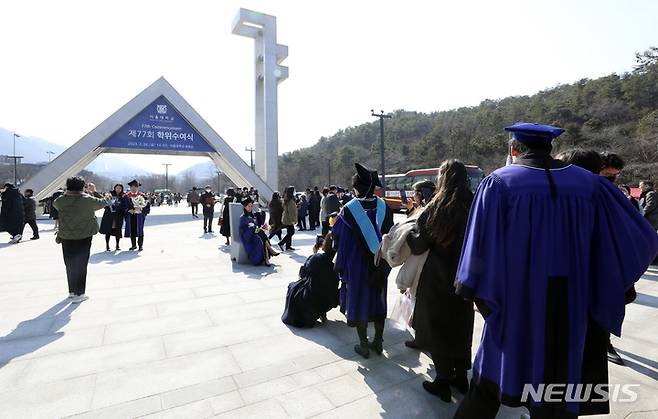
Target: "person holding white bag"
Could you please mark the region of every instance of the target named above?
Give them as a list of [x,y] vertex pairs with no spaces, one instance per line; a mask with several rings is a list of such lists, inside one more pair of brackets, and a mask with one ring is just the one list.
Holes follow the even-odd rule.
[[418,283],[412,325],[416,332],[417,345],[430,350],[436,373],[436,380],[423,382],[423,389],[447,402],[451,401],[451,385],[456,387],[460,393],[468,392],[467,370],[471,368],[471,352],[474,317],[473,304],[456,295],[453,283],[458,265],[470,208],[473,199],[465,166],[457,160],[447,160],[441,164],[438,175],[436,193],[418,218],[414,230],[407,237],[407,242],[413,255],[420,255],[427,252],[427,258],[422,269]]

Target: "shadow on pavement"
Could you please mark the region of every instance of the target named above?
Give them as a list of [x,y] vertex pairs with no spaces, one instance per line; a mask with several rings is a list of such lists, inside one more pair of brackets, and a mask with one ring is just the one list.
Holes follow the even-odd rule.
[[635,371],[652,379],[658,381],[658,371],[655,370],[658,369],[658,362],[627,351],[616,348],[617,351],[625,356],[626,359],[624,361],[627,366]]
[[655,308],[658,308],[658,297],[646,294],[641,293],[637,293],[637,296],[633,303],[642,305]]
[[121,263],[126,261],[135,259],[139,257],[139,251],[132,251],[126,250],[117,252],[115,251],[106,251],[95,253],[90,256],[89,263],[94,264],[102,263],[117,264]]
[[[0,338],[0,368],[4,367],[13,359],[33,352],[61,338],[65,333],[56,331],[69,322],[71,313],[81,304],[70,304],[69,300],[63,300],[38,316],[34,318],[20,322],[12,332],[7,335]],[[51,331],[54,327],[55,331]]]
[[[263,279],[272,274],[276,272],[276,261],[272,260],[273,265],[269,266],[260,265],[256,266],[249,264],[239,264],[232,260],[232,273],[240,273],[245,275],[251,279]],[[229,250],[227,253],[231,252]]]

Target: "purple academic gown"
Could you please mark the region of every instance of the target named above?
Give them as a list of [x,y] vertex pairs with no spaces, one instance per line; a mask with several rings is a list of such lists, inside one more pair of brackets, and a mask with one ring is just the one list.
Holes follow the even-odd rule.
[[[584,344],[588,316],[604,330],[619,336],[625,312],[624,294],[643,274],[658,250],[658,236],[614,184],[573,165],[551,171],[558,195],[553,200],[547,187],[547,177],[543,169],[512,164],[498,170],[482,181],[472,206],[456,282],[457,294],[474,300],[486,319],[480,346],[474,361],[474,381],[498,392],[500,401],[509,406],[520,406],[524,384],[555,383],[580,383]],[[566,403],[567,412],[578,413],[578,403]]]
[[239,229],[240,237],[243,245],[247,253],[251,263],[254,265],[260,265],[265,259],[265,246],[262,237],[255,233],[255,229],[258,224],[252,214],[243,214],[240,218]]
[[[335,267],[341,281],[340,296],[341,311],[346,314],[348,326],[355,327],[358,323],[385,320],[387,312],[386,296],[387,292],[387,285],[385,281],[382,288],[371,287],[369,283],[369,266],[368,262],[373,260],[373,254],[369,252],[358,232],[354,230],[351,223],[347,219],[344,209],[337,219],[332,229],[332,233],[336,246],[337,253]],[[382,234],[376,224],[376,209],[369,209],[365,211],[374,227],[379,241],[381,241]],[[386,233],[392,226],[392,215],[387,207],[387,215],[382,229]],[[387,275],[391,268],[385,267]]]

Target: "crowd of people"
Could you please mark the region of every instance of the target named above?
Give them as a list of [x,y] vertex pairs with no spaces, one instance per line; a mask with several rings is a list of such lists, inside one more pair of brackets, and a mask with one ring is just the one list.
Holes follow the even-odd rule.
[[[651,182],[642,181],[639,203],[631,196],[629,186],[614,183],[625,164],[617,154],[588,150],[568,150],[552,158],[552,140],[565,131],[557,127],[529,123],[510,125],[509,165],[497,170],[483,180],[474,196],[470,190],[466,167],[456,159],[442,162],[436,182],[415,183],[407,219],[393,226],[389,208],[372,193],[380,185],[376,173],[358,165],[353,181],[355,198],[344,204],[325,238],[315,246],[316,253],[301,267],[298,280],[289,285],[282,322],[298,327],[311,327],[326,318],[327,311],[338,305],[357,334],[356,353],[364,357],[382,353],[388,275],[392,266],[400,266],[396,281],[402,299],[412,300],[414,307],[407,324],[415,331],[414,339],[404,343],[411,349],[428,351],[435,365],[435,379],[423,382],[423,389],[450,404],[453,388],[465,395],[456,411],[455,418],[495,418],[501,404],[527,407],[532,418],[563,418],[609,413],[609,396],[591,391],[574,395],[566,384],[598,385],[607,392],[609,362],[624,363],[610,343],[610,333],[620,337],[625,308],[636,296],[634,285],[650,264],[658,263],[658,197]],[[558,403],[523,398],[525,386],[541,387],[554,384],[563,390],[550,394]],[[472,358],[473,323],[476,311],[484,318],[485,326],[476,357]],[[369,339],[367,323],[374,323],[374,335]],[[470,382],[466,372],[473,370]]]
[[[394,224],[393,212],[374,191],[382,186],[377,173],[356,162],[351,194],[336,186],[308,188],[298,195],[293,185],[273,194],[268,204],[269,220],[259,205],[258,190],[228,188],[218,223],[228,246],[232,234],[237,234],[251,264],[270,266],[270,259],[293,249],[295,230],[320,230],[313,252],[299,270],[298,280],[289,284],[282,321],[294,327],[311,327],[327,320],[328,311],[339,305],[348,325],[356,329],[355,353],[364,358],[383,353],[389,277],[393,267],[400,267],[395,282],[400,292],[398,304],[413,304],[412,315],[403,320],[414,332],[414,338],[404,343],[409,349],[426,351],[432,357],[436,377],[421,384],[426,391],[451,404],[454,389],[465,395],[455,413],[456,418],[494,418],[501,404],[528,407],[532,417],[571,417],[609,412],[609,402],[597,393],[587,394],[583,401],[573,401],[573,394],[559,393],[559,404],[522,398],[525,385],[608,384],[607,362],[624,363],[610,342],[610,334],[620,335],[626,305],[636,299],[635,284],[658,255],[658,196],[651,181],[641,181],[639,201],[632,196],[630,186],[615,183],[625,161],[614,153],[577,149],[564,151],[552,158],[552,141],[563,132],[562,128],[523,122],[505,128],[511,135],[508,164],[486,177],[473,195],[465,165],[455,159],[440,164],[436,180],[414,183],[414,194],[407,204],[406,219]],[[61,244],[72,302],[85,301],[86,275],[92,237],[99,232],[104,235],[108,252],[112,236],[119,251],[122,234],[131,238],[131,250],[143,250],[144,224],[154,197],[140,192],[137,179],[128,183],[128,193],[119,183],[107,194],[98,193],[94,185],[74,176],[53,197],[51,216],[57,221],[57,242]],[[33,239],[39,239],[35,213],[36,203],[29,189],[22,195],[13,184],[3,185],[0,230],[9,232],[13,244],[21,240],[25,224],[33,229]],[[201,192],[194,188],[186,195],[194,218],[198,218],[198,205],[202,206],[205,233],[212,233],[213,216],[218,199],[209,185]],[[486,322],[478,351],[472,358],[473,324],[477,312]],[[238,232],[230,231],[230,203],[242,204]],[[94,211],[105,208],[99,228]],[[270,241],[278,236],[277,251]],[[369,322],[374,324],[374,333],[369,333]]]

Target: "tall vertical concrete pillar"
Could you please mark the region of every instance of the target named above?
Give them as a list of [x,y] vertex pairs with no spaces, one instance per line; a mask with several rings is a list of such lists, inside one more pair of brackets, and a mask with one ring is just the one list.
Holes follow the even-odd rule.
[[278,84],[288,77],[288,68],[279,64],[288,56],[288,46],[277,44],[276,31],[276,17],[241,8],[238,13],[232,25],[232,34],[253,38],[255,42],[255,151],[255,170],[257,175],[274,190],[279,189],[278,178],[278,100],[277,96]]

